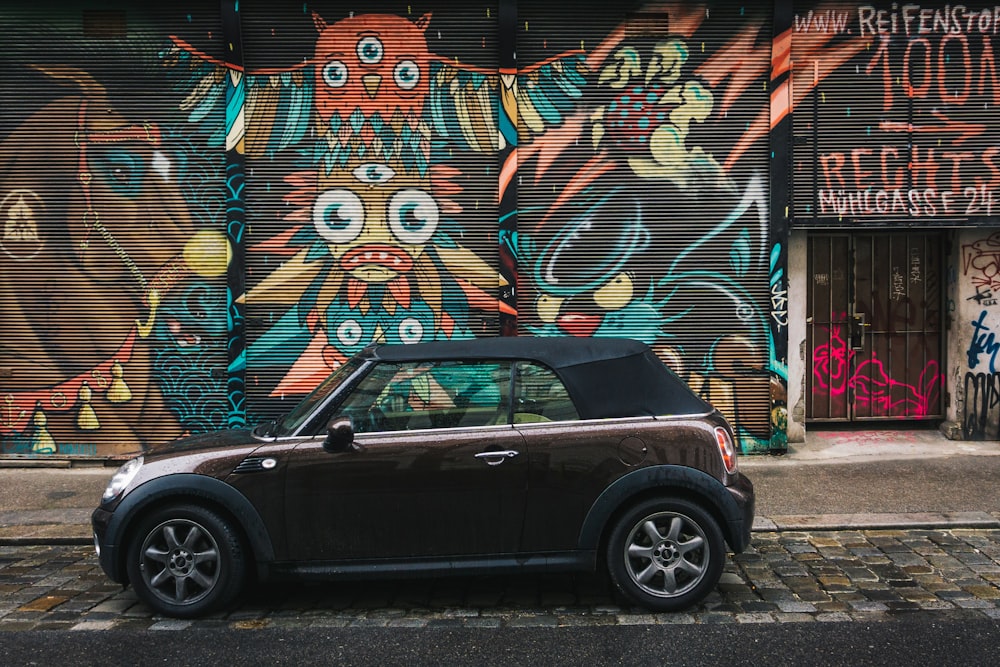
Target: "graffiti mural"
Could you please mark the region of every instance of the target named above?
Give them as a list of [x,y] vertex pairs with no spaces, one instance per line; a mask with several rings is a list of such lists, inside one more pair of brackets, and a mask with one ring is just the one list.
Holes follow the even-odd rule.
[[[788,425],[789,421],[787,392],[788,380],[787,345],[788,325],[788,286],[785,268],[787,261],[786,249],[783,243],[775,243],[772,248],[770,260],[771,325],[771,404],[770,421],[772,429],[770,447],[771,451],[778,452],[786,450],[788,445]],[[772,226],[772,240],[779,235]]]
[[[997,102],[991,32],[979,29],[980,8],[940,4],[821,2],[793,2],[790,55],[794,65],[787,99],[792,111],[793,226],[807,228],[844,228],[851,232],[849,253],[864,249],[862,260],[852,254],[833,254],[834,264],[821,272],[830,278],[835,270],[847,277],[841,292],[811,283],[811,294],[823,292],[831,303],[816,299],[808,328],[814,341],[808,351],[813,369],[825,367],[824,347],[845,342],[850,353],[848,392],[830,395],[813,373],[806,381],[815,383],[807,401],[807,418],[820,420],[927,419],[944,417],[942,297],[938,280],[943,253],[941,244],[918,233],[911,247],[902,235],[873,238],[869,233],[876,226],[882,229],[989,224],[1000,183],[994,161],[999,127],[988,112]],[[844,326],[839,339],[828,338],[825,327]],[[839,323],[828,319],[839,312],[847,313]],[[824,232],[809,237],[828,243]]]
[[730,8],[670,3],[645,8],[643,29],[580,36],[582,60],[555,53],[556,45],[532,32],[530,18],[519,36],[518,53],[545,54],[574,74],[572,87],[544,88],[545,80],[521,79],[519,129],[518,162],[526,177],[518,183],[518,265],[520,269],[519,321],[523,332],[535,335],[626,336],[646,341],[698,392],[721,409],[736,424],[744,452],[770,448],[772,428],[784,431],[783,404],[777,405],[772,425],[767,404],[774,348],[770,343],[771,260],[766,183],[767,162],[754,139],[767,137],[767,98],[763,93],[768,81],[770,26],[768,19]]
[[[275,417],[353,353],[374,340],[400,342],[515,334],[636,337],[649,343],[701,394],[733,419],[744,452],[784,446],[786,362],[787,282],[784,237],[771,226],[768,137],[788,113],[773,114],[769,87],[787,80],[789,68],[770,59],[776,44],[769,9],[750,10],[735,3],[630,3],[625,10],[587,1],[587,20],[571,26],[557,10],[505,1],[483,4],[310,2],[293,9],[254,1],[159,9],[146,18],[132,9],[76,10],[58,17],[27,9],[9,16],[17,48],[4,55],[32,93],[47,88],[51,107],[25,101],[21,118],[4,115],[0,203],[3,329],[15,333],[0,346],[0,425],[4,454],[120,456],[159,440]],[[43,39],[62,45],[42,60],[29,49]]]
[[[156,77],[124,81],[109,74],[102,60],[136,58],[135,53],[89,42],[72,29],[72,19],[52,27],[26,10],[4,16],[12,46],[5,52],[6,85],[24,90],[5,90],[7,109],[0,146],[0,317],[0,441],[3,455],[116,457],[131,454],[156,441],[217,428],[225,424],[224,378],[216,369],[225,365],[225,293],[221,285],[231,254],[217,224],[221,210],[220,165],[189,136],[176,130],[163,106],[135,104],[134,87],[149,86],[156,100]],[[27,48],[51,27],[62,39],[42,56]],[[150,53],[164,43],[138,22],[134,27]]]
[[796,64],[794,102],[798,109],[795,120],[795,208],[797,224],[848,224],[852,221],[911,219],[927,225],[977,219],[985,223],[1000,207],[1000,148],[997,141],[1000,125],[992,111],[1000,100],[997,66],[998,15],[994,6],[918,3],[795,3],[793,58]]
[[[496,153],[498,149],[497,67],[468,64],[433,51],[426,36],[433,28],[454,31],[459,17],[446,11],[354,14],[332,6],[329,10],[310,12],[307,21],[287,24],[293,36],[259,36],[251,26],[288,22],[295,18],[248,6],[241,11],[258,60],[275,59],[237,74],[244,91],[245,132],[235,140],[243,150],[250,176],[247,185],[249,223],[247,313],[253,325],[246,360],[257,417],[307,392],[349,356],[374,340],[399,343],[496,334],[498,273],[496,266]],[[175,35],[168,59],[176,73],[186,76],[191,123],[201,124],[198,110],[218,103],[234,64],[215,60],[192,43],[198,35]],[[288,67],[279,64],[283,54],[304,44],[312,47]],[[488,62],[496,53],[485,44],[471,57]],[[495,33],[495,17],[483,27]]]
[[[686,40],[701,23],[688,16],[677,31],[628,43],[615,36],[623,26],[610,17],[586,29],[587,36],[538,34],[544,48],[522,50],[516,76],[503,75],[483,52],[449,59],[447,39],[457,19],[454,10],[409,8],[396,14],[313,11],[306,35],[314,46],[288,67],[262,63],[244,72],[248,131],[243,138],[250,172],[267,169],[267,187],[281,193],[279,226],[267,218],[269,205],[251,206],[252,227],[274,229],[249,247],[247,305],[265,325],[250,342],[247,369],[273,400],[302,395],[347,356],[374,339],[402,342],[500,333],[499,315],[516,315],[526,333],[633,336],[655,344],[704,395],[735,417],[741,404],[747,449],[766,446],[772,432],[766,414],[753,404],[767,394],[770,353],[767,297],[747,291],[747,281],[767,282],[768,234],[765,182],[760,171],[732,177],[747,146],[738,133],[726,167],[700,144],[686,145],[689,128],[717,114],[710,90],[741,64],[699,57],[704,74],[694,72]],[[595,283],[579,265],[567,268],[584,287],[575,297],[582,304],[593,292],[612,314],[596,327],[569,303],[559,325],[525,316],[525,301],[550,314],[566,298],[537,269],[580,233],[572,212],[605,216],[627,200],[641,206],[645,197],[684,203],[674,212],[637,215],[621,223],[654,242],[630,248],[626,237],[616,258],[598,244],[588,247],[595,265],[612,264],[619,269]],[[579,156],[578,179],[555,173],[547,202],[508,194],[517,187],[509,166],[539,182],[553,174],[546,157],[586,113],[593,117],[586,130],[597,145],[591,155]],[[199,109],[217,94],[221,66],[179,35],[172,56],[191,76],[189,107]],[[646,113],[619,122],[632,85],[641,87],[648,78]],[[664,266],[662,242],[683,229],[704,230]],[[761,32],[757,63],[760,84],[766,79],[766,21],[758,18],[739,39]],[[708,340],[696,328],[705,317],[726,317],[727,334]],[[714,222],[694,219],[707,200],[726,203]],[[607,155],[599,173],[585,174],[587,161]],[[647,60],[645,74],[623,67],[636,57]],[[721,97],[726,114],[744,81]],[[485,178],[501,192],[467,191]],[[677,8],[663,11],[661,29],[683,13]],[[544,210],[545,223],[532,230],[531,215]],[[704,271],[706,261],[730,267],[720,272]],[[592,40],[594,51],[565,46]],[[477,236],[492,243],[469,246]],[[752,108],[755,123],[763,109]]]

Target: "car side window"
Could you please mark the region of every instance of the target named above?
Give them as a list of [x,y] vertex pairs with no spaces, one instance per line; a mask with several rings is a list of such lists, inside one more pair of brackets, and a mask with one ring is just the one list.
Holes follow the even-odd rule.
[[513,420],[517,423],[575,420],[579,419],[578,412],[561,380],[550,368],[534,362],[522,361],[517,364],[515,372],[515,396]]
[[436,362],[381,363],[367,375],[341,405],[340,412],[352,416],[356,432],[371,432],[479,426],[506,423],[509,410],[509,392],[510,362],[480,361],[434,361]]

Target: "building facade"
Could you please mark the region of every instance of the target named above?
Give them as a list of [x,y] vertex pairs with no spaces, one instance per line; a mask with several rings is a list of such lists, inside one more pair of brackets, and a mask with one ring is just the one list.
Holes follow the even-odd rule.
[[1000,123],[993,111],[1000,98],[994,42],[1000,41],[1000,7],[945,4],[805,2],[577,2],[331,2],[285,4],[225,0],[139,7],[131,3],[0,3],[6,33],[0,92],[0,457],[119,458],[179,435],[241,426],[280,415],[349,356],[374,339],[401,343],[460,337],[515,335],[629,336],[647,342],[696,390],[731,419],[745,453],[781,452],[816,425],[838,422],[869,429],[884,422],[938,424],[955,439],[998,439],[997,282],[1000,278]]

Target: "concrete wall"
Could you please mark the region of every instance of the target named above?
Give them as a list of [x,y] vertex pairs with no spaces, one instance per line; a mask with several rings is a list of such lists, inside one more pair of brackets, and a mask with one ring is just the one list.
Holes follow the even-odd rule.
[[972,440],[995,440],[1000,438],[1000,346],[996,336],[1000,329],[1000,233],[993,228],[956,230],[952,235],[946,278],[948,330],[947,361],[948,421],[942,428],[950,438]]
[[793,231],[790,235],[788,247],[789,287],[788,366],[788,409],[789,413],[787,433],[789,442],[803,442],[805,437],[805,386],[807,362],[806,337],[807,263],[807,233],[803,231]]

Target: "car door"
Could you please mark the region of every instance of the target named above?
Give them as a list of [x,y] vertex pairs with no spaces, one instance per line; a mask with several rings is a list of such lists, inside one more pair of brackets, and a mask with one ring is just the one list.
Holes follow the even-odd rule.
[[[431,364],[394,364],[372,372],[338,410],[351,416],[362,431],[355,436],[356,449],[332,454],[323,450],[323,435],[304,442],[295,449],[287,468],[285,500],[288,554],[295,560],[386,559],[438,556],[476,556],[517,551],[524,515],[528,460],[523,438],[506,420],[509,391],[509,362],[443,363]],[[478,393],[468,380],[477,376],[485,379]]]
[[554,371],[538,363],[522,361],[515,366],[513,422],[524,438],[530,455],[529,487],[521,549],[527,552],[548,552],[570,550],[577,547],[581,527],[587,512],[613,476],[620,474],[624,467],[617,455],[617,448],[623,437],[622,419],[580,420],[579,413],[562,381]]

